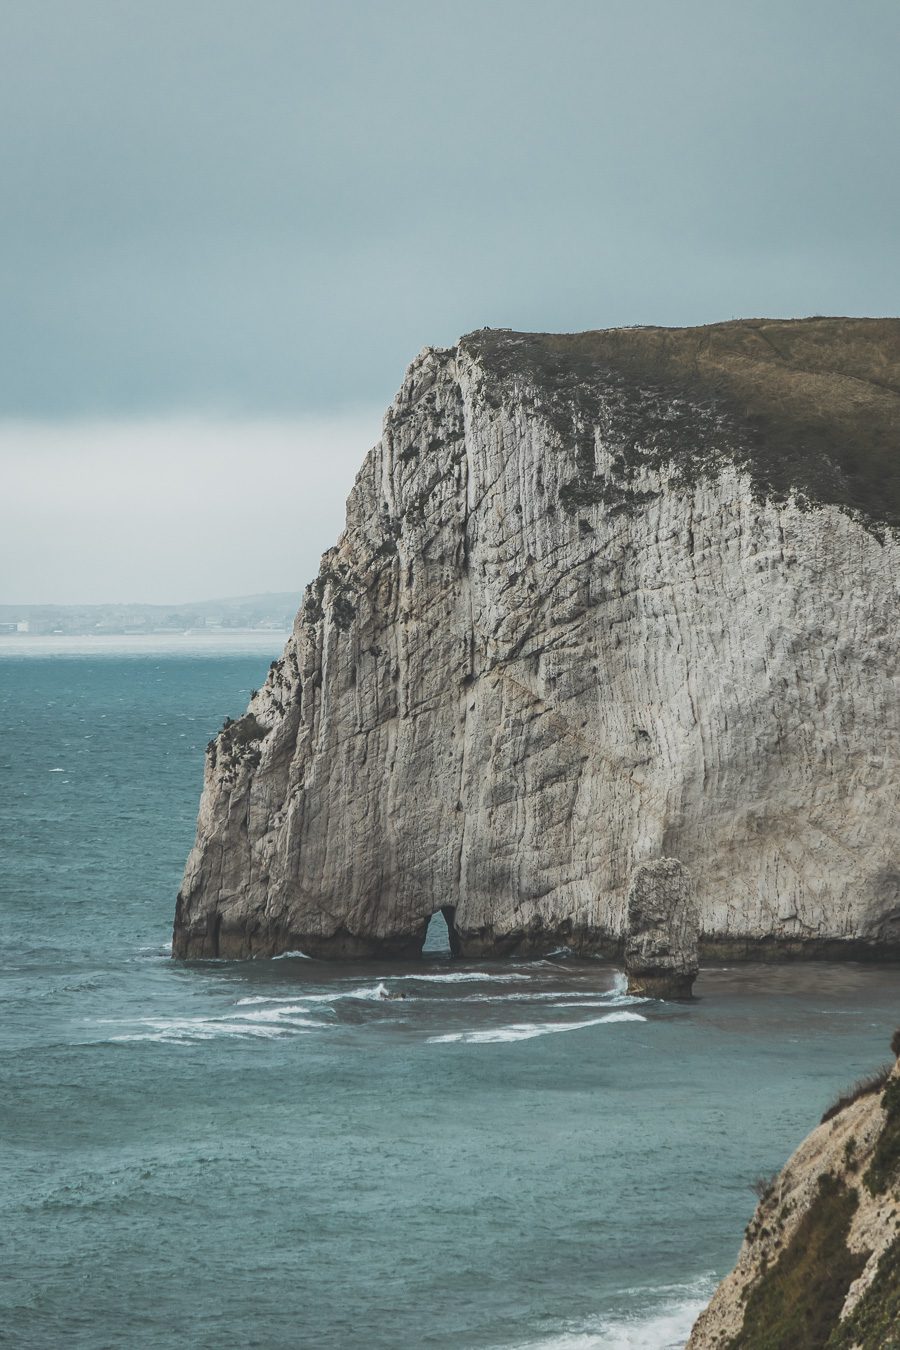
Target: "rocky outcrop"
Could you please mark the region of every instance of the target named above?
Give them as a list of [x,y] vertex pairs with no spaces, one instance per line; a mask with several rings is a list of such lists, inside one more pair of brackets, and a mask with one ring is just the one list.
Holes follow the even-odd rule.
[[782,1172],[765,1185],[733,1272],[723,1281],[693,1330],[687,1350],[889,1350],[900,1346],[900,1066],[858,1085],[799,1147]]
[[443,909],[455,949],[465,955],[544,952],[557,946],[621,954],[629,879],[638,864],[671,855],[692,872],[705,953],[860,955],[900,952],[898,649],[900,321],[811,320],[725,324],[697,330],[640,329],[562,336],[479,331],[448,350],[427,349],[412,365],[349,495],[346,529],[307,592],[290,640],[245,714],[210,742],[196,839],[178,900],[173,949],[178,956],[266,956],[296,947],[320,957],[418,953],[430,914]]
[[666,999],[690,999],[699,967],[699,915],[695,901],[692,878],[677,859],[665,858],[639,865],[632,874],[627,903],[627,932],[624,955],[627,989],[630,994]]

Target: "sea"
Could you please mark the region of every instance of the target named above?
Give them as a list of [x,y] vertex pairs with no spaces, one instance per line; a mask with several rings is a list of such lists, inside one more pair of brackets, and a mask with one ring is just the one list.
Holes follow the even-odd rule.
[[631,999],[615,966],[558,952],[539,961],[453,961],[437,919],[420,961],[326,964],[295,953],[272,961],[175,963],[168,954],[175,895],[194,831],[206,742],[226,717],[239,715],[283,641],[274,634],[216,638],[0,639],[0,816],[2,915],[0,954],[0,1342],[16,1347],[238,1350],[675,1350],[734,1257],[755,1204],[754,1181],[777,1170],[842,1087],[887,1058],[900,987],[897,967],[820,964],[704,968],[690,1004]]

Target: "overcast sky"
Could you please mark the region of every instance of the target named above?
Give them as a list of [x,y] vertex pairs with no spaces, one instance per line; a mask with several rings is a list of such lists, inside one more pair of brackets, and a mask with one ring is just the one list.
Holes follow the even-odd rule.
[[[420,348],[483,325],[566,330],[631,323],[692,324],[739,316],[900,313],[898,0],[463,0],[4,0],[0,22],[0,365],[0,601],[176,600],[301,587],[340,528],[343,499],[407,363]],[[230,500],[241,504],[241,529],[212,527]]]

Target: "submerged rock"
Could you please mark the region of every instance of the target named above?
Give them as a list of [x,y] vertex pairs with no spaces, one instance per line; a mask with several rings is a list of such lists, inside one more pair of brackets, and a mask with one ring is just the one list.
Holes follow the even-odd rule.
[[693,1329],[687,1350],[886,1350],[900,1346],[900,1066],[895,1065],[863,1081],[836,1103],[776,1177],[758,1182],[761,1200],[748,1227],[735,1270],[723,1281]]
[[664,858],[639,865],[633,873],[628,895],[627,918],[628,933],[625,944],[625,967],[629,993],[665,999],[689,999],[699,967],[698,947],[699,917],[692,880],[684,866],[676,859]]
[[348,497],[346,528],[308,590],[285,650],[245,713],[210,742],[196,838],[178,899],[173,949],[181,957],[270,955],[293,949],[319,956],[418,955],[431,914],[443,910],[457,954],[543,953],[560,946],[620,956],[627,929],[627,889],[634,867],[647,858],[677,856],[693,875],[706,953],[734,957],[785,953],[856,957],[900,952],[900,853],[896,825],[900,770],[898,579],[900,575],[900,321],[820,319],[558,335],[478,331],[448,350],[426,349],[412,365]]

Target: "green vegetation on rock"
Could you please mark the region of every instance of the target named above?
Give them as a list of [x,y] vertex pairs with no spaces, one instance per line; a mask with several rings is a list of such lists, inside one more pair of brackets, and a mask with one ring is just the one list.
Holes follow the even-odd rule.
[[863,1177],[864,1183],[872,1195],[883,1193],[900,1172],[900,1078],[894,1078],[885,1089],[881,1104],[886,1114],[885,1122],[876,1144],[871,1162]]
[[256,741],[263,739],[267,734],[268,729],[259,721],[254,714],[248,713],[235,721],[227,718],[221,734],[224,740],[235,747],[244,748]]
[[578,474],[564,489],[564,506],[570,508],[601,500],[593,463],[593,434],[595,426],[614,455],[613,476],[625,496],[642,465],[674,464],[677,476],[688,486],[729,460],[748,473],[758,496],[782,499],[793,492],[810,505],[834,504],[874,525],[900,525],[900,319],[813,318],[800,320],[744,320],[686,329],[630,328],[574,334],[528,334],[485,329],[463,338],[460,347],[472,351],[495,378],[515,380],[520,392],[524,376],[534,389],[540,415],[554,424],[562,442],[575,448]]
[[900,1237],[881,1256],[875,1278],[852,1313],[835,1330],[827,1343],[827,1350],[854,1350],[855,1346],[867,1350],[898,1350],[900,1346]]
[[776,1263],[761,1274],[748,1296],[741,1333],[729,1343],[728,1350],[825,1350],[850,1286],[865,1266],[867,1254],[851,1252],[847,1246],[847,1238],[859,1196],[828,1172],[820,1178],[818,1193]]

